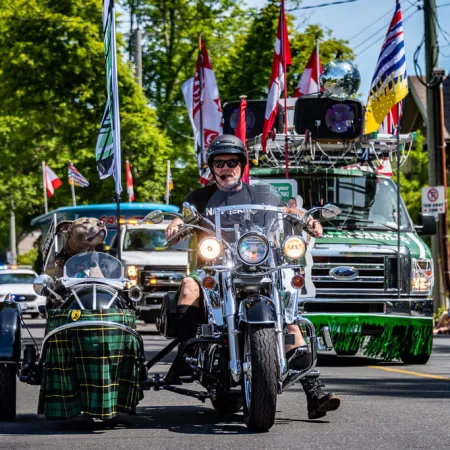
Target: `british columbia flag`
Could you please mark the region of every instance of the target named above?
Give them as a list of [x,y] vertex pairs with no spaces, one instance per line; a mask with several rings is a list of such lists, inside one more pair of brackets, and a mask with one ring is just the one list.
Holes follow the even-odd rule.
[[385,40],[381,49],[376,68],[372,81],[366,107],[365,128],[365,134],[371,133],[377,131],[382,123],[386,116],[392,112],[392,108],[404,99],[408,93],[408,88],[402,19],[400,0],[397,0],[395,11],[387,32]]

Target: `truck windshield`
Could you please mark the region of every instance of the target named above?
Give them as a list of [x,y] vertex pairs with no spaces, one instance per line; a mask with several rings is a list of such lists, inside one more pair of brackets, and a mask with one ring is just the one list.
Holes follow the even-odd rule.
[[[323,177],[306,176],[297,178],[299,194],[303,199],[303,208],[308,209],[330,203],[337,205],[342,209],[342,213],[331,220],[323,221],[325,227],[380,229],[397,229],[397,191],[393,180],[385,178],[378,178],[373,175],[363,176],[350,176],[328,175]],[[410,229],[412,225],[402,199],[400,205],[400,229]]]
[[188,246],[188,241],[181,241],[176,245],[168,247],[164,246],[166,241],[164,229],[128,229],[125,233],[123,251],[174,251],[187,250]]
[[37,275],[36,274],[22,273],[16,273],[14,274],[9,273],[5,274],[0,274],[0,284],[32,284],[34,281]]

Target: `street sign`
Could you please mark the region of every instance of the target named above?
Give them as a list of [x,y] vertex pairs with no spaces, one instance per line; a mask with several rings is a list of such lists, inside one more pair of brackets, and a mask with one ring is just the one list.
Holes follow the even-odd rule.
[[432,214],[437,218],[437,214],[442,214],[445,212],[446,204],[446,198],[444,188],[443,186],[437,186],[431,187],[422,188],[422,214]]

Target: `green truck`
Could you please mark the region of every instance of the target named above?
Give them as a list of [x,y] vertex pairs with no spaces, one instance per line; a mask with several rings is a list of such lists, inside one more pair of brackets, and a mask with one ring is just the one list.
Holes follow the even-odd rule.
[[[431,296],[433,285],[433,268],[430,249],[420,237],[435,234],[436,226],[433,216],[419,215],[419,225],[413,223],[402,200],[398,204],[396,183],[389,177],[378,175],[372,171],[330,168],[308,165],[304,167],[289,168],[289,179],[285,179],[285,169],[280,163],[280,167],[252,168],[252,176],[271,182],[286,200],[290,197],[297,198],[304,210],[331,203],[340,207],[343,213],[330,220],[322,220],[324,234],[322,239],[317,239],[312,251],[313,263],[311,272],[314,288],[302,293],[300,300],[300,313],[312,321],[318,330],[322,326],[330,327],[334,348],[338,355],[355,355],[359,350],[369,357],[378,357],[386,360],[399,359],[408,364],[426,364],[431,353],[433,318],[433,301]],[[397,227],[398,214],[400,214],[400,234]],[[397,249],[400,237],[400,255]]]

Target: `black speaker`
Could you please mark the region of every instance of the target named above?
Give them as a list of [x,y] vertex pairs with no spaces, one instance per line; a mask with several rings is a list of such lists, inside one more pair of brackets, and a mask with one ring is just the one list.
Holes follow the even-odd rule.
[[[263,129],[266,105],[266,100],[247,100],[246,116],[247,134],[247,139],[250,139],[261,134],[262,134]],[[225,104],[223,108],[223,130],[224,134],[235,134],[236,127],[239,119],[239,112],[240,102],[231,102]],[[279,105],[277,116],[275,119],[273,128],[279,133],[284,132],[284,113],[283,105]]]
[[296,101],[294,118],[295,130],[297,134],[305,134],[307,129],[314,139],[346,140],[352,140],[361,136],[363,132],[364,120],[364,107],[361,102],[354,100],[337,101],[327,97],[321,96],[309,97],[301,97]]

